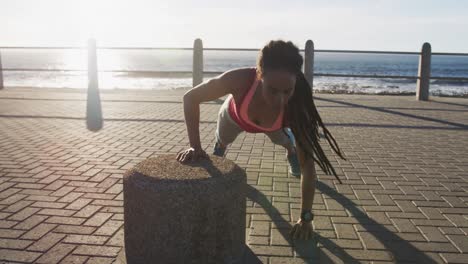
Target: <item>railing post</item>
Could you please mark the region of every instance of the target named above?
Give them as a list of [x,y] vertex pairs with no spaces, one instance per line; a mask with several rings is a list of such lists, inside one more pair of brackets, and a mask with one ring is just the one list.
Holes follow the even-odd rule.
[[193,87],[194,87],[203,82],[203,47],[202,40],[197,38],[194,42],[193,55]]
[[314,44],[312,40],[307,40],[305,46],[305,50],[304,69],[304,74],[312,89],[313,89],[313,77],[314,57]]
[[99,89],[98,82],[98,76],[97,61],[96,40],[94,39],[89,39],[88,42],[88,89],[92,88],[93,89]]
[[98,79],[97,54],[96,49],[96,40],[91,38],[88,42],[88,78],[87,101],[87,110],[86,114],[87,118],[87,128],[92,131],[96,131],[102,128],[103,124],[102,115],[101,104],[99,92]]
[[430,76],[431,74],[431,45],[427,42],[423,44],[421,52],[419,61],[418,78],[417,83],[416,96],[417,100],[427,101],[429,97]]
[[0,90],[4,88],[3,75],[2,65],[1,52],[0,53]]

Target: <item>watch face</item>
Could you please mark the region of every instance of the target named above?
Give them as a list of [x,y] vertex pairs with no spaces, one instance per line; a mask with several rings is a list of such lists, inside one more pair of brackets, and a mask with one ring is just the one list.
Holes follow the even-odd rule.
[[313,217],[312,213],[310,212],[304,212],[303,215],[303,217],[302,217],[304,221],[311,221]]

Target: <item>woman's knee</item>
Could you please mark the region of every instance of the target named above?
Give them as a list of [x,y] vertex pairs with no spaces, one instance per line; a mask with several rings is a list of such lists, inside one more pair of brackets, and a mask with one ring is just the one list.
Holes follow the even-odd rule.
[[292,141],[286,133],[285,131],[281,130],[279,131],[272,132],[270,133],[266,133],[266,134],[274,144],[283,146],[284,147],[289,149],[294,147],[293,141]]
[[237,135],[236,136],[228,135],[224,134],[224,135],[218,131],[216,133],[216,138],[217,142],[221,144],[221,145],[225,147],[231,144],[236,139]]

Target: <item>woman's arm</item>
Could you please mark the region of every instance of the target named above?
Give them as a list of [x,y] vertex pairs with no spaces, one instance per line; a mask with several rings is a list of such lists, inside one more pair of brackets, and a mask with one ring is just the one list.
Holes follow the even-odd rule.
[[200,103],[206,101],[214,100],[228,93],[224,86],[219,85],[220,80],[216,79],[210,79],[210,80],[199,85],[190,90],[184,94],[183,99],[184,115],[189,139],[190,147],[196,149],[201,149],[200,137],[199,132],[200,108]]
[[[297,144],[296,150],[301,167],[302,172],[301,183],[302,198],[301,207],[301,212],[304,210],[310,211],[312,207],[316,184],[316,174],[314,164],[314,160],[310,158],[306,160],[304,153],[301,148]],[[298,222],[291,228],[290,234],[293,239],[303,239],[307,240],[313,237],[313,233],[314,234],[311,222],[304,221],[298,216]]]
[[306,160],[305,155],[302,149],[297,145],[296,150],[301,167],[302,176],[301,179],[301,193],[302,195],[301,210],[311,210],[312,208],[315,191],[316,185],[316,178],[317,178],[315,169],[314,160],[310,158]]
[[177,156],[177,160],[182,161],[190,160],[193,153],[190,152],[195,152],[195,154],[203,152],[201,146],[199,130],[200,112],[200,103],[217,99],[227,94],[232,93],[236,90],[240,80],[246,69],[235,69],[226,72],[218,76],[196,86],[184,94],[183,99],[183,104],[185,120],[190,144],[190,148]]

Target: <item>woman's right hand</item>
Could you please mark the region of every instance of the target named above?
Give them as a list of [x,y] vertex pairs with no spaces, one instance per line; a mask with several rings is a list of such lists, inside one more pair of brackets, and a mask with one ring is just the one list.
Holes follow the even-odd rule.
[[195,148],[191,147],[178,153],[176,159],[180,162],[184,163],[185,162],[192,161],[196,161],[204,158],[208,158],[208,156],[206,152],[201,148]]

